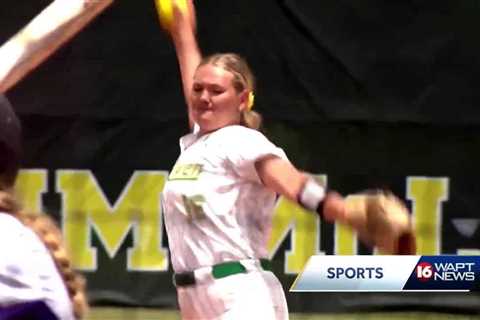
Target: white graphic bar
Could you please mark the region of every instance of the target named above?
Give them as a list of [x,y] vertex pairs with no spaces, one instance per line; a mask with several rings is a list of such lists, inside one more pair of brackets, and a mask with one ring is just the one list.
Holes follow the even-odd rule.
[[401,291],[410,276],[421,256],[358,256],[339,256],[317,255],[311,257],[307,263],[303,272],[297,278],[294,282],[290,290],[292,292],[329,292],[334,291],[338,292],[351,291],[379,291],[383,292],[390,291]]

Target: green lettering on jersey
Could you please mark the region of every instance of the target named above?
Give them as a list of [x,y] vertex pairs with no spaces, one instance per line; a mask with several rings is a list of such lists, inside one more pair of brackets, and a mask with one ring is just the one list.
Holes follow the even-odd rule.
[[203,205],[206,201],[203,195],[196,195],[189,197],[182,195],[182,199],[184,203],[185,209],[188,214],[188,217],[190,221],[194,220],[198,220],[205,217],[205,213],[203,209]]
[[198,164],[176,164],[172,170],[170,174],[168,179],[171,181],[174,180],[197,180],[199,176],[202,171],[202,165]]

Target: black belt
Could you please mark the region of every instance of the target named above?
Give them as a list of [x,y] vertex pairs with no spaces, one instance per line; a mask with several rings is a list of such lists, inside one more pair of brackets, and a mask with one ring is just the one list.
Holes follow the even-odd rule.
[[[240,261],[230,261],[223,263],[217,264],[212,266],[212,276],[216,279],[220,279],[232,275],[242,273],[246,273],[247,271]],[[173,277],[174,282],[175,286],[188,286],[195,285],[196,283],[195,275],[193,271],[188,272],[180,273],[175,273]],[[260,264],[262,268],[267,271],[272,271],[271,261],[267,259],[259,259]]]

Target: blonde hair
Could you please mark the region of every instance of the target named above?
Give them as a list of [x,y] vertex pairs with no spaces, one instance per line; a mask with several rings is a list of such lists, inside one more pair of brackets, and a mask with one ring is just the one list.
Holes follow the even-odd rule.
[[52,219],[47,214],[38,214],[22,211],[18,202],[14,196],[11,187],[2,184],[0,179],[0,211],[10,214],[16,218],[35,233],[42,241],[50,253],[63,280],[73,306],[73,313],[78,320],[84,317],[88,309],[88,304],[85,289],[85,282],[84,278],[74,271],[63,242],[63,238],[60,230]]
[[[246,60],[239,55],[234,53],[217,53],[204,57],[201,61],[198,67],[209,64],[222,68],[232,73],[234,77],[233,81],[233,85],[238,94],[245,90],[253,94],[255,87],[255,78]],[[241,114],[240,124],[252,129],[259,130],[262,124],[262,116],[257,112],[250,109],[252,108],[245,108]]]

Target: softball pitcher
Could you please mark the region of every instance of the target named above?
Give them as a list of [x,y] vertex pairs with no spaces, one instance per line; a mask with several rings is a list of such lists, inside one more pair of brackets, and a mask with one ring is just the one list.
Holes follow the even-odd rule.
[[336,193],[326,195],[323,187],[297,170],[288,160],[284,152],[269,141],[258,129],[261,124],[261,116],[252,110],[253,104],[254,78],[245,60],[235,54],[216,54],[202,58],[195,37],[195,15],[192,3],[188,1],[188,6],[182,9],[174,6],[174,18],[169,30],[173,40],[179,62],[192,132],[180,139],[181,154],[170,174],[163,193],[163,207],[180,310],[183,319],[288,319],[288,310],[282,286],[271,270],[266,245],[270,233],[273,210],[278,194],[299,202],[304,207],[326,213],[329,221],[342,217],[344,213],[343,199]]
[[196,22],[195,11],[191,0],[156,0],[163,26],[172,38],[179,63],[190,126],[193,132],[180,139],[181,154],[170,174],[163,193],[164,214],[181,314],[184,319],[288,319],[288,309],[281,284],[271,271],[266,246],[271,230],[272,215],[277,195],[281,195],[320,215],[328,222],[335,221],[352,227],[368,245],[377,247],[387,254],[415,254],[414,237],[410,216],[402,201],[392,194],[380,191],[373,194],[367,193],[344,198],[334,191],[328,191],[312,177],[297,170],[288,160],[284,152],[273,144],[258,130],[261,124],[261,116],[252,110],[254,99],[254,77],[245,60],[233,53],[216,54],[202,58],[195,37]]

